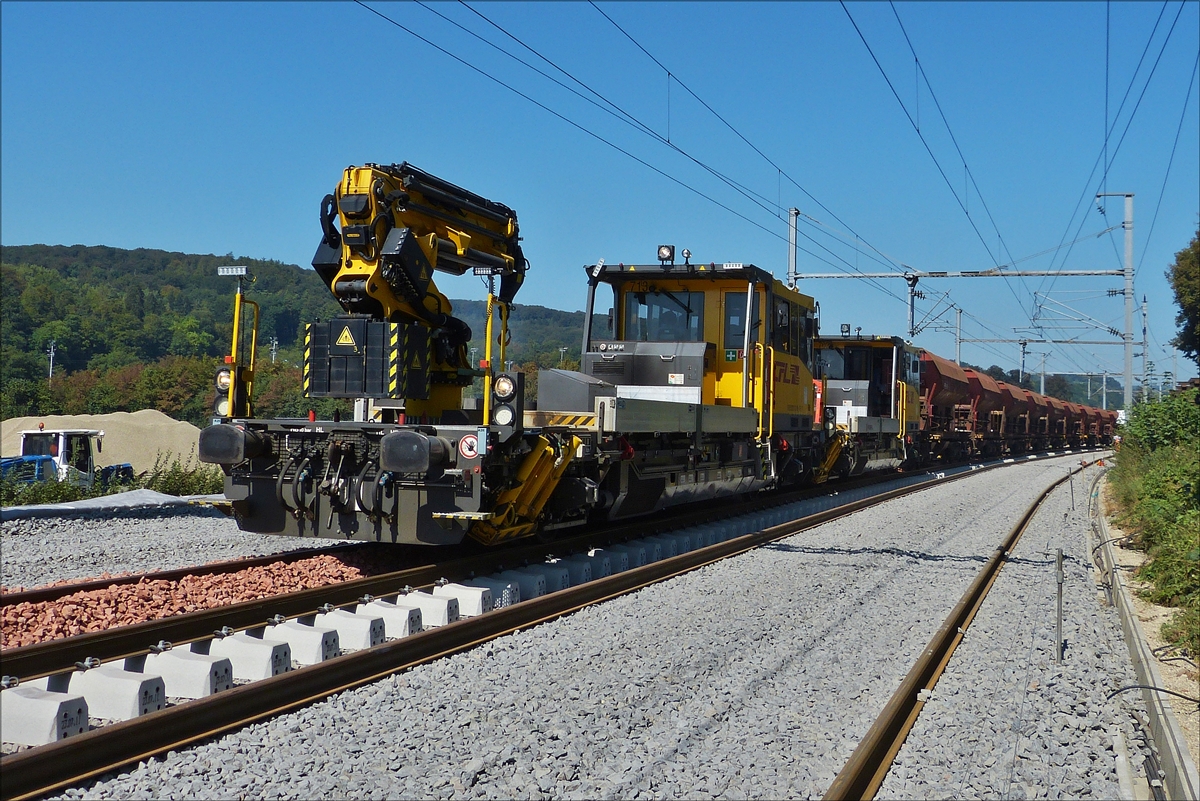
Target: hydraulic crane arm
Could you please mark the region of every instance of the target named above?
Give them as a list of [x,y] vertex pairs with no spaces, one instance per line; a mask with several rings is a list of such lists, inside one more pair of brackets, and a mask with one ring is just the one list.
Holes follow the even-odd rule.
[[[392,322],[418,322],[443,331],[454,346],[461,346],[470,339],[470,329],[451,315],[451,305],[433,281],[434,270],[460,275],[466,272],[500,277],[500,301],[510,303],[523,281],[527,265],[520,248],[517,218],[512,210],[404,163],[387,166],[371,164],[346,169],[335,193],[325,197],[321,206],[322,240],[312,264],[346,311]],[[336,216],[341,230],[333,224]]]

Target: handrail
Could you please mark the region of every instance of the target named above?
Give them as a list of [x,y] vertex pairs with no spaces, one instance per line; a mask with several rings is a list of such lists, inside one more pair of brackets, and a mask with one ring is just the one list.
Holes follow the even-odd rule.
[[773,437],[774,399],[774,346],[767,346],[769,357],[770,367],[765,369],[765,373],[767,377],[764,389],[768,394],[767,411],[768,426],[767,433],[768,438]]
[[757,360],[758,364],[757,375],[751,365],[751,378],[753,385],[750,394],[750,401],[752,406],[758,413],[757,439],[762,440],[765,427],[763,414],[765,402],[765,379],[763,373],[765,365],[765,346],[761,343],[755,342],[751,351],[753,360]]

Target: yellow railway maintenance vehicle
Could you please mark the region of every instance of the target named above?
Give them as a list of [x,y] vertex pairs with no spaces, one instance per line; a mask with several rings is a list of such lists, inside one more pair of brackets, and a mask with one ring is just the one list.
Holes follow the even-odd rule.
[[899,337],[851,334],[848,325],[842,325],[842,337],[818,337],[814,343],[821,388],[826,421],[834,426],[831,444],[819,474],[820,479],[831,473],[844,477],[870,471],[905,467],[920,461],[921,413],[921,350]]
[[[822,478],[828,440],[813,382],[817,304],[751,264],[731,263],[677,263],[673,247],[660,247],[658,264],[587,266],[588,295],[581,371],[539,370],[537,409],[524,403],[524,374],[495,371],[503,363],[509,309],[526,273],[514,211],[406,164],[351,166],[321,206],[322,239],[312,265],[346,313],[305,328],[304,387],[307,397],[355,398],[355,420],[255,419],[243,373],[234,370],[219,422],[200,433],[199,457],[226,472],[225,490],[241,529],[260,532],[419,544],[454,544],[467,536],[491,544],[602,519],[628,518],[679,504]],[[434,283],[436,272],[469,272],[490,278],[484,360],[469,365],[465,347],[472,335]],[[461,391],[480,375],[485,382],[483,410],[465,410]],[[612,297],[609,309],[596,311],[597,295]],[[232,361],[245,345],[235,341]]]

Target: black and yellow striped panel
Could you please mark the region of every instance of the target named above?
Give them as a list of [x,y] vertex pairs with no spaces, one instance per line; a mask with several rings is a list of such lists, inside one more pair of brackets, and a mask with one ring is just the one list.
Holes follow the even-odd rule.
[[304,324],[304,341],[302,371],[302,393],[304,397],[310,397],[311,379],[311,363],[312,341],[312,332],[313,324]]
[[531,427],[574,427],[591,428],[596,426],[596,414],[542,411],[526,411],[525,416],[525,425]]
[[397,399],[402,397],[400,382],[400,368],[403,348],[402,327],[396,323],[388,323],[388,398]]

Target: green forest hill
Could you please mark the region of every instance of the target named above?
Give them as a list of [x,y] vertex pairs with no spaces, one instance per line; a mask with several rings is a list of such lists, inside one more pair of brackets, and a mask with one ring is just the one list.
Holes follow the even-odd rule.
[[[340,403],[304,400],[300,393],[300,341],[303,323],[329,319],[341,309],[314,271],[272,260],[97,246],[28,245],[0,247],[0,418],[44,414],[94,414],[152,408],[202,426],[209,418],[213,375],[231,340],[234,279],[217,276],[218,265],[246,265],[256,280],[246,291],[261,307],[256,412],[261,416],[303,416],[311,407],[324,417]],[[539,367],[579,365],[583,314],[516,303],[511,316],[512,342],[507,357],[531,374]],[[471,326],[476,357],[481,357],[486,303],[481,300],[452,300],[456,313]],[[1047,376],[1047,394],[1087,403],[1085,379]],[[1016,383],[1016,373],[994,365],[983,372]],[[49,380],[49,343],[54,342],[54,376]],[[278,343],[275,364],[270,359],[271,341]],[[1110,381],[1110,401],[1120,394]],[[535,398],[536,386],[531,379],[530,396]],[[1022,384],[1033,387],[1031,375]]]
[[[255,278],[246,295],[260,304],[259,367],[256,389],[257,413],[262,416],[302,416],[312,406],[322,415],[331,411],[336,402],[309,402],[300,397],[300,341],[303,323],[329,319],[342,310],[314,271],[277,261],[143,249],[129,250],[100,246],[29,245],[0,247],[0,417],[62,413],[102,413],[153,408],[200,425],[207,421],[213,396],[212,379],[221,358],[229,352],[235,279],[217,276],[218,265],[246,265]],[[513,339],[507,357],[527,369],[558,365],[566,347],[565,363],[578,365],[583,314],[516,303],[509,320]],[[481,357],[486,303],[481,300],[452,300],[456,314],[472,326],[473,342]],[[53,380],[48,380],[50,342],[55,350]],[[275,363],[270,362],[271,339],[279,344]]]

